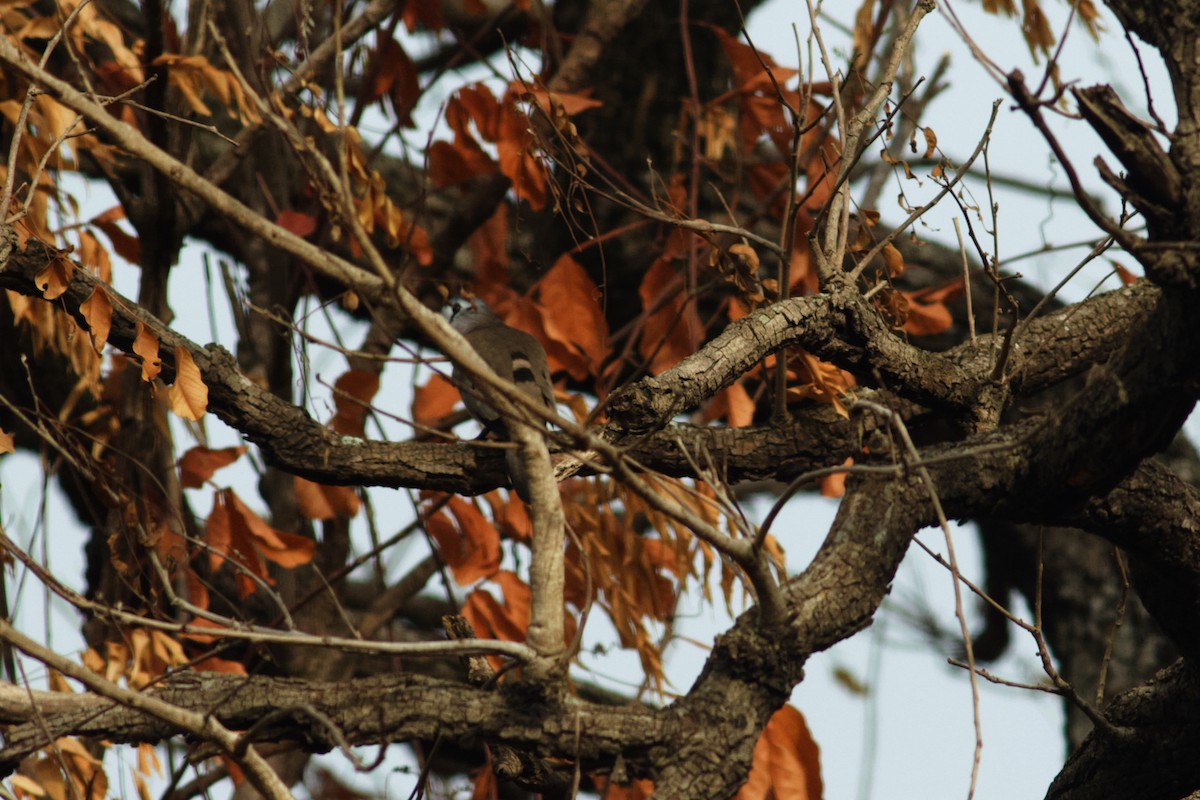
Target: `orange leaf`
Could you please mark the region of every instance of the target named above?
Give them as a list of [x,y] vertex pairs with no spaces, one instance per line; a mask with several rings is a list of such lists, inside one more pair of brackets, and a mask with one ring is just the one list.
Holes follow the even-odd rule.
[[199,671],[209,671],[242,675],[246,675],[247,671],[244,665],[239,662],[219,658],[214,656],[202,659],[194,663],[192,669]]
[[523,621],[522,628],[527,627],[531,612],[531,589],[519,576],[509,571],[501,571],[491,579],[500,589],[506,606],[515,619]]
[[107,282],[111,282],[111,260],[108,252],[100,243],[97,237],[85,229],[80,229],[79,234],[79,246],[76,252],[76,257],[81,265],[89,270],[101,280]]
[[703,415],[704,421],[708,421],[725,418],[728,427],[743,427],[752,424],[755,408],[754,401],[739,380],[720,391],[704,408]]
[[379,376],[375,373],[358,370],[350,370],[338,377],[335,383],[333,396],[336,412],[334,417],[329,424],[330,428],[339,433],[360,438],[365,435],[365,417],[370,406],[370,402],[379,388]]
[[411,0],[402,6],[403,11],[401,16],[407,29],[411,33],[421,28],[433,31],[440,31],[444,26],[441,10],[442,3],[437,0]]
[[152,381],[161,373],[162,365],[159,355],[159,344],[156,336],[139,319],[135,327],[135,339],[132,345],[133,352],[141,358],[142,380],[148,382]]
[[299,237],[304,238],[312,234],[317,229],[317,220],[309,214],[288,209],[279,212],[275,221],[279,226]]
[[564,254],[538,283],[538,295],[543,314],[544,326],[548,338],[582,357],[560,365],[577,380],[598,375],[600,364],[608,354],[608,334],[607,323],[598,301],[599,292],[584,268],[569,255]]
[[115,206],[90,220],[91,224],[100,229],[109,239],[115,251],[127,261],[133,264],[140,263],[140,240],[126,232],[117,224],[117,220],[125,218],[124,209],[120,206]]
[[43,296],[47,301],[56,299],[66,292],[70,281],[70,272],[73,267],[65,258],[55,255],[47,265],[45,269],[36,276],[34,280],[36,286],[42,291]]
[[583,111],[602,106],[603,102],[581,94],[571,94],[552,92],[542,89],[532,88],[520,82],[511,82],[509,88],[510,92],[532,99],[546,115],[553,117],[557,108],[569,116],[574,115]]
[[426,529],[437,544],[443,559],[460,585],[469,585],[481,579],[495,575],[499,567],[500,555],[499,535],[494,526],[485,519],[477,507],[459,497],[451,497],[446,507],[456,522],[457,527],[444,512],[440,511],[428,518],[426,522]]
[[449,415],[460,400],[460,393],[452,383],[440,374],[434,374],[424,386],[416,387],[412,407],[412,415],[416,424],[430,426]]
[[460,184],[474,177],[493,174],[498,170],[494,161],[482,151],[474,141],[470,140],[467,144],[457,142],[453,144],[443,141],[434,142],[430,147],[427,154],[429,165],[428,173],[430,181],[435,188],[443,188]]
[[926,149],[923,156],[924,159],[930,159],[935,155],[937,148],[937,136],[933,129],[929,127],[924,127],[922,131],[924,135],[926,145]]
[[654,783],[647,779],[637,779],[626,785],[621,785],[610,782],[606,776],[593,776],[596,790],[600,793],[601,800],[646,800],[654,794]]
[[507,249],[508,230],[507,223],[508,217],[506,204],[498,204],[489,219],[472,233],[467,242],[474,267],[476,281],[482,284],[507,285],[510,259]]
[[894,245],[889,242],[884,247],[882,253],[889,278],[897,278],[903,275],[905,270],[905,263],[902,255],[898,249]]
[[752,767],[747,781],[736,796],[736,800],[766,800],[770,798],[788,798],[792,800],[818,800],[822,795],[822,782],[820,774],[819,751],[799,711],[789,705],[784,705],[772,717],[763,731],[754,749]]
[[295,566],[310,562],[315,551],[315,540],[275,529],[242,502],[232,490],[226,490],[232,511],[241,518],[249,535],[253,538],[253,543],[261,552],[264,557],[284,567]]
[[738,40],[722,29],[716,26],[707,26],[717,37],[734,73],[734,83],[743,90],[747,88],[765,84],[764,89],[772,86],[766,71],[770,70],[780,86],[799,73],[796,69],[780,67],[767,55]]
[[179,461],[181,484],[184,488],[198,488],[211,478],[215,471],[234,462],[248,449],[244,446],[240,446],[214,449],[198,446],[188,450]]
[[200,372],[188,350],[182,346],[177,346],[174,353],[175,357],[176,375],[175,380],[168,390],[168,397],[172,411],[182,418],[193,421],[199,420],[205,413],[208,401],[208,389],[202,380]]
[[13,452],[15,448],[15,444],[13,435],[0,429],[0,454],[3,454]]
[[294,479],[294,490],[301,513],[309,520],[329,520],[337,518],[350,518],[356,515],[361,505],[361,500],[352,487],[344,486],[330,486],[316,483],[297,476]]
[[492,638],[508,641],[520,641],[524,639],[529,622],[529,613],[531,598],[529,587],[514,574],[506,571],[496,574],[495,579],[501,590],[505,601],[502,605],[490,592],[482,588],[477,589],[469,595],[462,611],[463,616],[467,618],[481,638]]
[[701,339],[701,326],[693,305],[682,296],[683,285],[666,259],[659,257],[647,271],[639,288],[639,295],[647,315],[639,344],[639,353],[649,364],[650,374],[657,375],[696,351]]
[[234,573],[240,595],[247,598],[257,586],[250,576],[254,575],[269,583],[273,582],[258,554],[284,567],[289,567],[309,562],[315,550],[315,542],[308,538],[273,529],[241,501],[230,488],[215,493],[213,507],[206,523],[204,538],[210,549],[209,554],[210,569],[216,571],[228,557],[241,567]]
[[205,523],[205,529],[203,537],[204,542],[209,546],[209,566],[211,571],[215,572],[224,561],[232,540],[232,527],[230,511],[225,501],[227,489],[214,494],[213,505]]
[[[823,497],[836,498],[844,497],[845,489],[845,484],[849,473],[846,470],[822,477],[819,482],[820,493]],[[843,462],[843,466],[849,466],[853,464],[853,458],[848,458]]]
[[945,303],[963,293],[964,281],[960,278],[943,286],[934,288],[902,293],[909,303],[907,318],[903,326],[904,331],[913,335],[920,335],[941,333],[953,325],[953,317]]
[[528,202],[532,210],[539,211],[545,207],[547,196],[547,172],[544,164],[534,153],[534,144],[527,117],[507,104],[502,107],[502,114],[496,144],[500,171],[512,181],[514,193]]
[[471,776],[473,786],[471,800],[489,800],[498,796],[499,788],[495,773],[491,767],[486,764],[482,767],[472,771]]
[[1137,276],[1132,272],[1121,264],[1114,260],[1111,262],[1116,272],[1123,285],[1129,285],[1137,280]]
[[80,312],[87,323],[95,351],[99,354],[107,341],[111,327],[112,306],[102,285],[97,284],[89,297],[80,307]]

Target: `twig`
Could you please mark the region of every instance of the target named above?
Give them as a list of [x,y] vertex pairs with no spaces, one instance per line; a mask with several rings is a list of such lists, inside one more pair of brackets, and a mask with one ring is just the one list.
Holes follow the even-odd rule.
[[1142,240],[1110,218],[1100,209],[1084,189],[1076,171],[1060,142],[1050,129],[1041,113],[1042,102],[1025,87],[1023,74],[1017,69],[1007,75],[1007,84],[1011,95],[1045,139],[1065,172],[1079,206],[1095,224],[1111,236],[1125,249],[1134,254]]
[[[972,642],[968,628],[958,576],[960,575],[948,521],[938,495],[931,474],[924,465],[916,467],[917,474],[926,488],[936,517],[944,535],[951,572],[955,578],[952,582],[955,600],[955,612],[957,617],[970,671],[970,683],[975,733],[975,744],[968,800],[973,797],[977,785],[983,742],[976,668]],[[890,409],[877,403],[859,399],[851,409],[867,409],[887,419],[903,442],[906,451],[905,460],[920,461],[920,455],[901,417]]]
[[1106,640],[1105,649],[1100,668],[1096,692],[1095,704],[1099,707],[1103,704],[1109,667],[1111,662],[1115,642],[1124,618],[1130,587],[1130,581],[1124,558],[1120,549],[1114,546],[1113,555],[1121,580],[1121,592],[1118,601],[1113,622]]
[[866,268],[882,251],[891,242],[910,225],[941,201],[967,174],[970,167],[983,151],[989,139],[1002,101],[996,100],[993,104],[992,112],[987,125],[979,143],[968,159],[955,173],[952,179],[939,183],[941,189],[933,199],[914,210],[901,224],[897,226],[862,257],[859,263],[849,275],[850,280],[857,280]]
[[503,655],[525,664],[537,655],[525,644],[496,640],[483,640],[452,642],[420,642],[408,643],[365,641],[358,639],[282,631],[230,620],[230,626],[221,628],[184,622],[172,622],[149,618],[85,598],[59,581],[13,542],[0,529],[0,547],[15,557],[55,594],[83,612],[124,624],[172,633],[182,637],[198,636],[255,642],[317,647],[336,647],[347,651],[419,657],[438,657],[476,653]]
[[965,290],[966,311],[969,335],[969,339],[972,345],[976,342],[976,329],[973,308],[972,290],[970,276],[970,269],[963,239],[959,218],[955,215],[953,222],[958,241],[963,271]]
[[1038,555],[1036,565],[1035,604],[1035,627],[1033,634],[1043,669],[1052,682],[1057,692],[1082,711],[1093,723],[1099,731],[1116,740],[1127,739],[1132,736],[1132,731],[1127,728],[1114,725],[1107,717],[1086,701],[1076,692],[1073,686],[1060,675],[1055,667],[1043,634],[1042,615],[1044,560],[1042,556],[1042,542],[1044,535],[1044,529],[1039,529]]

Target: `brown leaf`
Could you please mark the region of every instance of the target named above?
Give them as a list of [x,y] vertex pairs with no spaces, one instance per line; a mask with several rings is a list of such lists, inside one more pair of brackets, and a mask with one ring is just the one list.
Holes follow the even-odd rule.
[[853,46],[854,70],[859,70],[865,64],[877,41],[878,33],[875,26],[872,12],[876,0],[864,0],[856,13],[853,31]]
[[937,148],[937,135],[931,127],[924,127],[922,130],[925,139],[926,147],[923,157],[925,159],[931,159],[935,155]]
[[612,783],[606,776],[594,775],[593,779],[596,789],[600,794],[601,800],[646,800],[654,795],[654,783],[647,779],[637,779],[626,785]]
[[482,514],[476,506],[458,497],[451,497],[445,506],[454,521],[443,510],[431,515],[426,522],[426,529],[437,544],[440,554],[458,583],[465,586],[495,575],[498,570],[501,557],[499,535],[496,529]]
[[[844,496],[846,480],[848,476],[848,471],[842,471],[826,476],[819,481],[819,490],[822,497],[837,498]],[[843,462],[843,466],[849,466],[853,464],[853,458],[848,458]]]
[[206,520],[203,540],[209,547],[209,566],[211,571],[215,572],[224,561],[229,550],[232,539],[232,522],[230,512],[226,500],[227,489],[214,494],[213,505]]
[[15,448],[13,435],[0,428],[0,454],[3,454],[13,452]]
[[93,346],[96,352],[101,353],[111,331],[112,311],[112,306],[102,285],[97,284],[89,297],[80,307],[80,312],[87,323]]
[[648,363],[649,373],[656,375],[673,366],[697,349],[702,335],[702,328],[693,304],[683,296],[683,285],[666,259],[660,257],[647,271],[639,288],[639,295],[647,314],[639,344],[639,353]]
[[601,365],[609,353],[607,323],[599,301],[600,293],[584,268],[569,255],[564,254],[538,283],[537,288],[545,332],[548,338],[582,357],[558,365],[578,381],[597,376]]
[[753,400],[740,381],[738,381],[718,392],[704,408],[703,417],[705,421],[724,419],[729,427],[743,427],[752,424],[755,407]]
[[504,599],[503,605],[489,591],[481,587],[472,592],[468,597],[461,614],[467,618],[481,638],[491,638],[507,641],[523,641],[528,627],[531,604],[531,592],[527,584],[512,572],[502,571],[493,578]]
[[70,274],[73,266],[69,260],[55,254],[51,259],[44,270],[34,277],[35,284],[42,292],[43,296],[47,301],[56,299],[66,292],[70,281]]
[[386,96],[391,99],[398,121],[407,128],[415,126],[411,113],[420,96],[420,87],[416,67],[402,46],[392,38],[387,38],[373,55],[367,73],[372,78],[364,99],[371,103]]
[[192,669],[198,671],[208,671],[240,675],[248,675],[246,668],[242,663],[213,656],[202,659],[194,663]]
[[894,245],[889,242],[884,246],[882,254],[889,278],[897,278],[903,275],[905,271],[905,263],[902,255],[898,249]]
[[294,489],[301,513],[309,520],[329,520],[337,518],[349,519],[356,515],[361,505],[361,500],[352,486],[332,486],[319,484],[295,475],[294,480]]
[[416,424],[428,426],[435,424],[449,415],[460,400],[460,392],[450,381],[440,374],[433,374],[425,385],[419,387],[415,390],[412,408],[412,416]]
[[215,471],[234,462],[248,450],[245,446],[237,446],[218,449],[197,446],[188,450],[179,460],[181,486],[185,488],[199,488],[212,477]]
[[75,253],[80,265],[98,277],[101,281],[110,282],[112,277],[111,260],[108,252],[96,236],[86,229],[79,229],[79,246]]
[[311,235],[317,229],[317,221],[312,215],[290,209],[286,209],[279,212],[275,221],[279,226],[301,238],[305,238]]
[[401,16],[407,29],[410,33],[422,28],[432,31],[440,31],[444,25],[441,9],[442,3],[438,0],[410,0],[402,6],[403,11]]
[[822,782],[820,774],[819,750],[809,731],[801,714],[790,705],[783,705],[772,717],[764,729],[754,750],[751,770],[746,782],[736,796],[736,800],[766,800],[770,798],[787,798],[791,800],[819,800],[822,795]]
[[266,558],[286,568],[310,562],[315,551],[315,542],[309,538],[273,529],[261,517],[246,506],[230,488],[215,493],[213,507],[206,523],[204,539],[209,546],[210,569],[215,571],[228,559],[237,565],[234,575],[240,596],[244,598],[253,593],[258,585],[251,576],[257,576],[263,583],[274,583],[261,558]]
[[159,343],[157,337],[139,319],[135,327],[135,337],[132,347],[133,352],[141,358],[141,376],[143,381],[149,382],[155,380],[161,371],[162,365],[159,355]]
[[208,398],[208,389],[202,380],[200,372],[188,350],[182,346],[177,346],[174,351],[176,372],[175,380],[168,390],[168,398],[172,411],[182,418],[192,421],[198,420],[206,413]]
[[1138,276],[1118,262],[1113,259],[1112,264],[1117,274],[1123,285],[1128,286],[1137,280]]
[[284,567],[291,567],[310,562],[315,552],[315,541],[310,538],[275,529],[242,502],[232,490],[227,490],[231,511],[245,524],[247,533],[252,537],[254,545],[264,557]]
[[904,331],[913,335],[920,335],[941,333],[953,325],[953,318],[946,302],[962,294],[964,287],[963,279],[959,278],[943,286],[904,293],[908,303],[908,314],[903,326]]
[[334,418],[329,423],[330,428],[341,434],[362,438],[365,434],[365,417],[370,407],[370,403],[379,388],[379,377],[377,373],[358,370],[349,370],[338,377],[334,385],[333,399],[336,411]]

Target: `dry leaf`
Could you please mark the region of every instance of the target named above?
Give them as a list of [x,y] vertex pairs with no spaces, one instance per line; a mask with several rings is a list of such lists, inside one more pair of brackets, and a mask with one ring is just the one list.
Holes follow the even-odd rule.
[[766,800],[770,798],[787,798],[791,800],[819,800],[822,796],[822,782],[820,774],[819,751],[799,711],[789,705],[784,705],[772,717],[764,729],[754,750],[752,767],[748,779],[736,796],[736,800]]
[[135,327],[135,337],[132,347],[133,352],[141,358],[141,376],[143,381],[150,382],[157,378],[162,369],[162,365],[159,355],[159,345],[157,337],[139,319]]
[[309,214],[286,209],[279,212],[275,220],[276,224],[301,238],[305,238],[311,235],[317,229],[317,220]]
[[89,297],[80,307],[80,312],[87,323],[94,350],[97,354],[101,353],[108,338],[111,327],[112,307],[105,290],[102,285],[97,284]]
[[174,353],[175,357],[176,377],[168,392],[169,403],[172,411],[182,418],[193,421],[199,420],[206,412],[208,399],[208,390],[201,377],[200,372],[188,350],[182,346],[177,346]]
[[319,484],[297,476],[294,479],[294,490],[301,513],[309,520],[329,520],[337,518],[349,519],[356,515],[361,505],[361,500],[354,488],[347,486],[332,486]]
[[115,206],[91,219],[90,223],[106,234],[116,252],[124,259],[132,264],[140,264],[140,240],[126,232],[117,224],[117,220],[124,219],[125,215],[123,207]]
[[370,403],[379,388],[379,377],[377,373],[355,370],[348,370],[335,381],[333,397],[336,411],[334,418],[329,422],[329,427],[338,433],[361,438],[365,436],[365,417],[370,408]]
[[211,478],[215,471],[234,462],[248,450],[245,446],[240,446],[214,449],[198,446],[188,450],[179,460],[181,484],[184,488],[198,488]]
[[73,265],[65,258],[55,255],[47,265],[45,269],[36,276],[34,280],[36,286],[42,291],[43,297],[47,300],[53,300],[63,295],[69,286],[71,272]]
[[936,134],[931,127],[924,127],[922,130],[925,139],[926,147],[923,157],[925,159],[931,159],[936,154],[937,146],[937,138]]
[[599,302],[600,293],[584,268],[569,255],[563,255],[537,284],[537,291],[544,329],[550,345],[547,349],[552,362],[552,371],[563,369],[580,381],[597,376],[601,365],[609,354],[607,322]]
[[898,249],[890,242],[884,245],[882,252],[883,258],[889,278],[899,278],[905,273],[905,263],[902,255]]
[[448,416],[460,400],[460,392],[450,381],[440,374],[433,374],[425,385],[417,388],[414,393],[412,412],[414,422],[419,425],[431,426]]
[[440,554],[459,585],[465,586],[495,575],[498,570],[501,556],[499,534],[494,525],[486,519],[475,505],[458,497],[451,497],[443,510],[431,515],[426,522],[426,529],[437,544]]
[[649,373],[656,375],[669,368],[696,351],[700,343],[702,328],[693,304],[683,296],[683,284],[667,260],[661,257],[648,268],[638,292],[647,315],[639,343],[639,353],[649,364]]

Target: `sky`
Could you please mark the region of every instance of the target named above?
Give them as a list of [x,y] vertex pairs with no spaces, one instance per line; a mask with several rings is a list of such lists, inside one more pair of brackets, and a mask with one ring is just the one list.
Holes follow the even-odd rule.
[[[791,701],[804,714],[821,751],[826,800],[853,800],[968,797],[974,742],[971,697],[964,671],[946,665],[946,654],[906,620],[913,614],[929,614],[943,629],[956,629],[951,576],[915,547],[902,566],[883,611],[869,629],[811,659]],[[984,746],[975,797],[984,800],[1042,796],[1064,759],[1061,702],[1048,694],[979,684]],[[915,56],[926,73],[942,52],[951,55],[950,88],[924,116],[947,155],[959,162],[973,149],[1001,89],[975,61],[939,9],[922,24]],[[44,502],[41,486],[28,480],[39,472],[29,455],[0,458],[0,519],[13,537],[28,543],[58,574],[82,585],[82,533],[52,484]],[[998,189],[999,251],[1003,262],[1044,248],[1095,239],[1097,231],[1072,204]],[[1078,26],[1069,36],[1061,60],[1065,80],[1110,81],[1137,112],[1141,110],[1142,85],[1126,42],[1111,33],[1097,46]],[[1038,185],[1065,186],[1064,174],[1029,123],[1004,103],[988,157],[997,173],[1018,175]],[[175,281],[172,288],[177,330],[200,342],[215,339],[209,308],[217,311],[216,329],[229,331],[215,270],[216,254],[205,265],[197,249],[188,265],[194,282]],[[792,502],[772,529],[787,550],[789,571],[800,572],[821,543],[836,510],[834,501],[803,497]],[[974,4],[958,0],[951,4],[970,33],[1002,68],[1020,67],[1027,75],[1040,74],[1020,36],[1019,22],[983,15]],[[796,66],[795,22],[802,43],[809,29],[805,5],[797,0],[772,0],[751,18],[750,36],[782,65]],[[706,652],[686,639],[708,642],[730,622],[720,610],[692,609],[681,615],[681,641],[667,653],[667,670],[675,690],[685,691],[701,667]],[[16,618],[24,630],[43,634],[57,649],[79,649],[77,616],[29,583],[21,587]],[[1092,154],[1102,152],[1099,142],[1081,123],[1055,122],[1090,189],[1105,192],[1091,167]],[[1087,248],[1015,260],[1012,267],[1045,287],[1055,284]],[[1009,655],[991,671],[1020,682],[1036,682],[1041,675],[1032,643],[1018,638]],[[620,687],[637,660],[609,649],[607,657],[587,657],[591,679]],[[401,416],[411,407],[411,377],[395,368],[387,372],[379,397]],[[402,492],[371,490],[382,519],[410,519],[412,505]],[[973,531],[955,529],[955,545],[964,573],[975,579],[982,575]],[[921,237],[954,243],[949,204],[931,213],[918,230]],[[1173,114],[1163,71],[1148,48],[1142,50],[1155,86],[1156,109],[1170,122]],[[411,788],[412,776],[382,770],[380,775],[354,780],[402,798]],[[1079,299],[1092,290],[1110,268],[1105,263],[1085,271],[1063,290],[1066,299]],[[339,356],[316,352],[312,369],[329,383],[345,368]],[[207,423],[212,447],[238,444],[236,435],[217,421]],[[423,554],[420,545],[391,555],[394,576]],[[616,637],[593,615],[589,644],[611,645]],[[1045,0],[1056,31],[1064,30],[1065,3]],[[850,22],[856,3],[826,3],[841,22]],[[935,552],[945,551],[941,532],[929,530],[919,536]],[[132,295],[135,270],[119,271],[118,289]],[[245,485],[254,475],[233,472],[221,474],[229,485]],[[96,212],[113,203],[105,193],[92,190]],[[899,206],[881,208],[884,223],[901,219]],[[911,199],[930,188],[928,182],[904,186]],[[761,501],[750,508],[752,518],[762,519],[770,505]],[[830,32],[828,45],[845,55],[844,39]],[[202,511],[210,502],[204,493],[193,493],[191,501]],[[987,193],[976,183],[975,198],[986,206]],[[356,334],[343,325],[340,332],[352,343]],[[195,301],[200,294],[214,298],[210,305]]]

